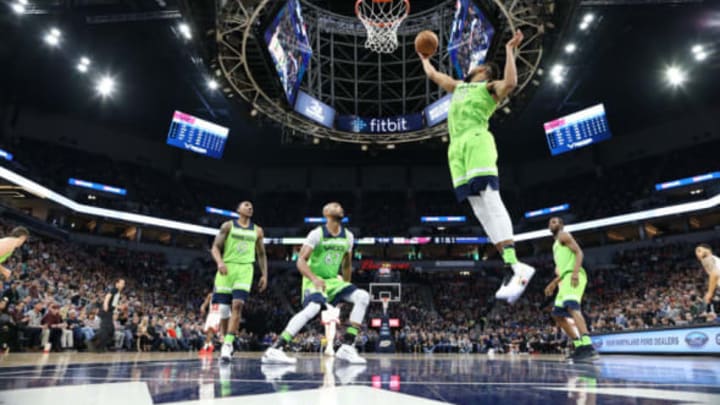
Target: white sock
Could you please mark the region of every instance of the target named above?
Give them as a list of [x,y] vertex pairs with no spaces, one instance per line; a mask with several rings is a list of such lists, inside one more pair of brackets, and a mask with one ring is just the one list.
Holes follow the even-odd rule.
[[357,289],[344,300],[348,302],[353,303],[353,307],[349,316],[350,322],[354,324],[361,324],[363,321],[370,297],[367,291],[359,289]]
[[294,336],[311,320],[319,313],[321,308],[320,304],[314,302],[310,302],[304,309],[293,316],[284,330]]
[[493,244],[508,240],[513,240],[513,231],[512,222],[508,212],[501,199],[499,191],[491,189],[489,186],[486,190],[482,191],[479,196],[469,196],[468,199],[475,214]]

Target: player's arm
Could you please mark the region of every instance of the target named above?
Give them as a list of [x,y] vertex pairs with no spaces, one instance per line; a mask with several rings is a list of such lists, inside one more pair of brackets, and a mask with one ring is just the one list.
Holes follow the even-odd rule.
[[226,240],[230,232],[231,228],[231,224],[228,220],[228,222],[223,223],[220,229],[213,242],[211,249],[211,253],[212,257],[216,263],[218,270],[222,275],[227,274],[227,268],[222,258],[222,251],[224,247],[225,240]]
[[213,294],[211,293],[209,293],[206,297],[202,304],[200,308],[201,314],[204,314],[209,306],[212,299]]
[[[6,255],[14,250],[15,244],[14,240],[6,238],[7,239],[0,240],[0,256]],[[10,278],[12,271],[0,264],[0,273],[4,276],[6,280]]]
[[312,271],[309,266],[308,261],[312,253],[314,248],[310,245],[304,244],[301,249],[296,264],[298,270],[302,275],[304,277],[308,278],[318,289],[325,290],[325,285],[324,281],[315,275]]
[[558,238],[561,244],[569,248],[575,255],[575,261],[573,269],[572,280],[573,287],[576,287],[580,268],[581,268],[584,257],[583,251],[579,246],[573,236],[567,232],[561,232]]
[[258,263],[261,273],[261,277],[258,284],[258,287],[262,293],[266,289],[267,285],[267,260],[266,251],[264,243],[264,233],[262,228],[256,226],[257,230],[256,250],[256,254],[258,259]]
[[448,75],[437,71],[430,61],[429,57],[426,57],[419,53],[418,54],[423,66],[425,72],[429,79],[431,80],[446,91],[450,93],[454,92],[457,85],[461,83],[460,81],[454,79]]
[[709,283],[707,292],[705,296],[705,303],[709,304],[714,296],[718,281],[718,278],[715,260],[714,260],[713,256],[710,255],[702,260],[702,264],[704,268],[709,274]]
[[504,70],[504,75],[502,80],[495,81],[493,84],[495,93],[499,101],[504,99],[516,88],[518,83],[516,62],[515,61],[515,50],[519,45],[524,37],[521,31],[517,30],[516,32],[506,45],[506,60]]
[[346,252],[343,258],[342,263],[342,274],[344,282],[351,282],[352,268],[352,249],[351,251]]

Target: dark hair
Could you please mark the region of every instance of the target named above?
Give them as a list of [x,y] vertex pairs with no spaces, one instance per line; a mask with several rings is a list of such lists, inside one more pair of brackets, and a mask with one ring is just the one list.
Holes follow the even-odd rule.
[[[493,62],[489,62],[478,66],[485,66],[485,74],[488,82],[496,79],[498,74],[499,70],[498,66]],[[475,74],[474,73],[470,73],[462,80],[467,83],[471,83]]]
[[710,245],[706,243],[702,243],[697,246],[697,247],[704,248],[708,250],[712,251],[712,249]]
[[563,225],[564,225],[564,221],[561,217],[557,216],[556,217],[552,217],[551,220],[553,219],[557,219],[560,224]]
[[11,230],[10,235],[12,237],[14,237],[18,238],[24,236],[28,238],[30,234],[28,229],[24,227],[20,226],[18,226]]

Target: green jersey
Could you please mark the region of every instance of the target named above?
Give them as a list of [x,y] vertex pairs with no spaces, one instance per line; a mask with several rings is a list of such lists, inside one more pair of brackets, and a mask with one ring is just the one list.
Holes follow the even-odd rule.
[[451,139],[458,137],[470,132],[488,132],[488,123],[497,106],[495,101],[487,88],[487,82],[475,82],[473,83],[462,83],[456,86],[452,96],[448,114],[448,128]]
[[231,223],[231,229],[225,241],[223,253],[223,261],[227,263],[243,264],[254,263],[256,254],[255,249],[258,234],[252,221],[247,228],[242,227],[235,219]]
[[15,250],[11,250],[11,251],[4,255],[0,256],[0,263],[4,263],[5,261],[13,255],[14,251]]
[[345,254],[353,249],[354,238],[353,234],[342,226],[340,232],[336,237],[332,235],[325,226],[314,229],[308,236],[304,244],[313,248],[313,251],[309,259],[308,264],[312,272],[319,277],[325,279],[329,279],[337,277]]
[[[556,239],[553,245],[553,255],[556,268],[557,276],[561,276],[568,272],[572,272],[574,268],[575,264],[576,256],[574,252],[568,247],[562,244]],[[583,274],[585,270],[581,268],[580,270]]]

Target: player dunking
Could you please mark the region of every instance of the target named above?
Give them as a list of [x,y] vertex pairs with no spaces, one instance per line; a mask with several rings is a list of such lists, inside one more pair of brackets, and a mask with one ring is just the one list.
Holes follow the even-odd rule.
[[257,256],[261,273],[258,287],[261,292],[267,287],[267,260],[263,240],[264,234],[262,228],[251,222],[253,214],[253,205],[248,201],[242,201],[236,210],[240,218],[223,223],[213,243],[211,254],[217,265],[213,303],[232,305],[230,319],[221,350],[221,359],[229,362],[232,356],[234,339],[239,327],[243,305],[247,300],[253,279],[253,264]]
[[[599,359],[599,357],[592,344],[584,317],[581,310],[581,302],[587,282],[587,275],[585,270],[582,266],[584,256],[580,247],[570,233],[564,231],[564,221],[558,217],[552,217],[549,222],[549,228],[554,237],[553,253],[556,277],[548,285],[545,290],[546,296],[551,296],[555,289],[559,286],[552,313],[553,318],[557,324],[573,341],[575,351],[570,358],[575,362],[591,361]],[[572,318],[575,325],[569,323],[567,318]]]
[[496,298],[514,302],[521,296],[535,271],[532,267],[518,261],[514,247],[512,223],[509,214],[500,197],[497,162],[497,151],[493,135],[488,128],[489,120],[496,108],[512,91],[517,85],[517,76],[514,52],[523,39],[523,35],[519,29],[506,45],[507,55],[503,80],[494,80],[498,73],[492,65],[485,64],[474,67],[463,81],[456,80],[445,74],[438,72],[430,63],[429,58],[419,53],[426,74],[434,82],[452,95],[448,116],[448,126],[450,137],[448,152],[448,158],[453,184],[457,198],[461,202],[468,199],[476,216],[482,225],[489,238],[501,254],[506,265],[512,269],[514,274],[512,278],[505,281],[496,294]]
[[703,300],[707,306],[707,312],[714,313],[720,310],[720,298],[716,294],[720,285],[720,258],[714,256],[710,245],[705,244],[701,244],[696,247],[695,252],[697,258],[701,263],[708,276],[708,288]]
[[11,257],[15,250],[21,247],[25,243],[29,236],[29,231],[24,227],[20,226],[11,230],[9,236],[0,239],[0,272],[6,281],[10,279],[12,272],[4,266],[2,264]]
[[[321,311],[327,302],[334,303],[340,301],[352,303],[353,307],[349,316],[350,324],[343,338],[343,343],[336,353],[337,358],[355,364],[365,364],[366,360],[357,353],[354,343],[369,303],[369,293],[351,285],[353,234],[340,224],[345,215],[342,206],[338,203],[329,203],[323,209],[323,214],[327,221],[325,226],[319,227],[310,232],[303,245],[297,260],[297,267],[302,276],[302,300],[304,308],[293,317],[273,346],[267,349],[262,358],[263,363],[293,364],[297,360],[286,355],[283,349],[301,329]],[[342,279],[336,277],[342,268]]]

